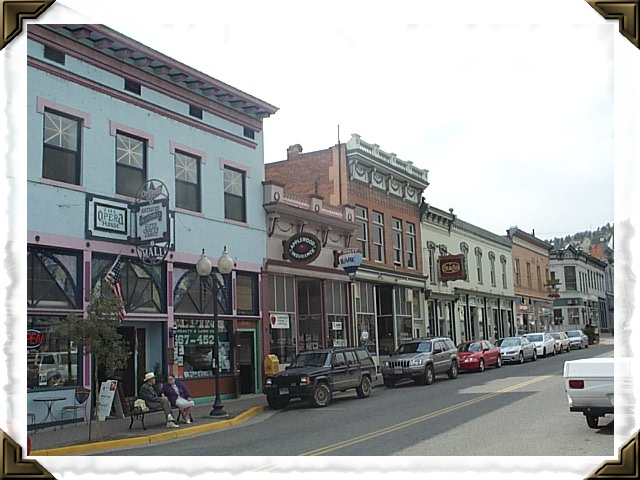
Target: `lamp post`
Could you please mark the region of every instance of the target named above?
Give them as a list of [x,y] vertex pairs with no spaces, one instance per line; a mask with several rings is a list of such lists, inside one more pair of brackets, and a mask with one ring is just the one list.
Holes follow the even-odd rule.
[[[218,296],[220,289],[225,287],[220,278],[214,278],[213,285],[214,329],[214,347],[213,358],[215,362],[214,374],[216,394],[214,404],[209,416],[216,417],[224,417],[229,416],[222,404],[220,394],[220,372],[219,349],[218,307]],[[207,280],[210,275],[212,270],[212,265],[203,248],[202,254],[196,265],[196,270],[201,279],[205,292]],[[225,246],[221,256],[218,261],[218,272],[223,275],[230,274],[235,264],[229,256]]]

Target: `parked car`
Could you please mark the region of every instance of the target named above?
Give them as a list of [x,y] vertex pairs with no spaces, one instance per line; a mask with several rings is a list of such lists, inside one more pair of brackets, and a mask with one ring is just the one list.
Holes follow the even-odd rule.
[[571,343],[571,348],[577,349],[588,348],[589,344],[588,338],[586,334],[581,330],[570,330],[565,332],[569,338]]
[[558,353],[569,352],[571,347],[571,343],[569,338],[565,332],[551,332],[550,334],[554,339],[556,343],[556,350]]
[[552,355],[556,355],[556,345],[555,341],[552,336],[548,333],[544,332],[540,332],[536,333],[530,333],[523,335],[526,338],[536,346],[538,358],[539,356],[546,357],[551,354]]
[[460,361],[460,370],[475,370],[483,372],[487,366],[494,366],[499,369],[502,364],[500,349],[487,340],[474,340],[460,343],[457,347]]
[[537,350],[534,345],[526,338],[522,336],[516,337],[508,337],[502,338],[496,341],[496,346],[500,347],[502,362],[516,362],[522,364],[526,360],[537,361]]
[[372,382],[377,378],[376,367],[373,359],[366,348],[333,348],[307,351],[299,354],[285,370],[273,375],[266,376],[264,391],[267,397],[267,404],[274,409],[283,409],[292,398],[300,398],[311,401],[312,405],[318,407],[324,407],[331,403],[334,392],[354,388],[359,398],[365,398],[370,396]]
[[382,363],[382,372],[384,383],[387,388],[393,388],[398,380],[405,379],[413,379],[416,383],[429,385],[433,383],[435,375],[446,373],[450,379],[455,379],[458,375],[460,362],[457,348],[451,339],[446,337],[433,337],[412,340],[408,341],[400,346],[389,359]]

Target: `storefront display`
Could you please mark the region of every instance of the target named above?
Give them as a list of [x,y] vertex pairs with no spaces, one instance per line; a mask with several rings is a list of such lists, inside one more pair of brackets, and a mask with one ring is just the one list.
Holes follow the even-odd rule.
[[[174,374],[181,378],[193,378],[212,377],[215,365],[213,351],[215,338],[213,319],[194,319],[176,318],[174,324]],[[231,321],[219,320],[219,348],[220,374],[228,374],[232,372],[231,343],[230,335]]]

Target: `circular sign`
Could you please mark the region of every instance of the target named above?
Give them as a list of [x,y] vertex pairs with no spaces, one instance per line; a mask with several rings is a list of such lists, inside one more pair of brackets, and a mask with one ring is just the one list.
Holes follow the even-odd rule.
[[291,237],[286,241],[285,250],[285,255],[289,260],[302,263],[309,263],[315,260],[319,256],[321,249],[321,244],[319,239],[314,235],[307,233],[299,233]]
[[39,348],[43,342],[44,334],[38,330],[32,329],[27,329],[27,349]]

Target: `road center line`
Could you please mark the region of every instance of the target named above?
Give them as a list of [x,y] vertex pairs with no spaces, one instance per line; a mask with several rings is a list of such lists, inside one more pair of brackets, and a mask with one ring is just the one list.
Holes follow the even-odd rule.
[[301,454],[301,456],[315,456],[327,454],[336,450],[363,442],[377,437],[403,429],[434,418],[469,406],[492,398],[527,386],[555,376],[551,374],[532,379],[509,387],[506,387],[496,392],[484,395],[478,398],[466,401],[460,403],[407,421],[347,440]]

